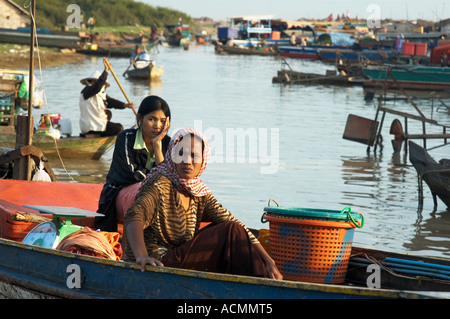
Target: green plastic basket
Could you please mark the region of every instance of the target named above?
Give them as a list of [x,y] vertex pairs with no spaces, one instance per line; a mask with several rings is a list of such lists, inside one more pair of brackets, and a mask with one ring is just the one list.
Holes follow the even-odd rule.
[[336,210],[318,209],[310,208],[288,207],[279,207],[281,206],[273,207],[264,207],[264,212],[261,219],[262,223],[267,222],[264,218],[265,214],[269,214],[272,216],[276,216],[288,218],[304,219],[315,220],[330,221],[339,222],[352,222],[355,226],[359,228],[363,227],[364,221],[364,216],[360,213],[352,213],[351,208],[347,206],[342,211]]

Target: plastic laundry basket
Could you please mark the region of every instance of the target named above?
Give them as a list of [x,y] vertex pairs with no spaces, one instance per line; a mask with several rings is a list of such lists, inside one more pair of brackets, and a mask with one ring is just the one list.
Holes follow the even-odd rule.
[[262,221],[270,221],[270,253],[280,271],[282,272],[284,279],[320,283],[340,283],[344,282],[347,270],[355,228],[363,226],[364,218],[361,213],[353,214],[349,206],[341,211],[326,210],[305,208],[281,207],[265,207]]

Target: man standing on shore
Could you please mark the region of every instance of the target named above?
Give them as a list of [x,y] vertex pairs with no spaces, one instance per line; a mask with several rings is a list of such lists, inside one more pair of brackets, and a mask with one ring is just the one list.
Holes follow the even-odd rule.
[[92,16],[88,19],[87,24],[87,28],[91,30],[93,30],[95,25],[95,20],[94,16]]

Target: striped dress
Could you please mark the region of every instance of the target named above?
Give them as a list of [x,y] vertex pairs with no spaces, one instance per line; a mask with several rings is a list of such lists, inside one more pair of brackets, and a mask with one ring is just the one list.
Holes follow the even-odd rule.
[[166,177],[161,175],[154,183],[148,183],[144,184],[136,197],[135,201],[126,214],[124,222],[124,236],[123,240],[124,248],[124,254],[123,259],[129,261],[136,261],[131,249],[126,240],[127,225],[133,221],[140,221],[143,223],[144,239],[149,256],[161,260],[170,248],[177,247],[190,240],[199,232],[201,222],[210,222],[214,224],[218,224],[227,221],[235,221],[244,227],[248,234],[252,243],[258,243],[256,237],[211,195],[211,194],[199,197],[190,196],[190,204],[187,210],[183,208],[178,192],[170,180]]

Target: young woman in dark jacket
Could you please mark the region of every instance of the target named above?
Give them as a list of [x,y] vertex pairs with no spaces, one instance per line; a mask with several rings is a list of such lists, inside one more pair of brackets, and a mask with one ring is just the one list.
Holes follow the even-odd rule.
[[128,206],[124,202],[134,200],[134,195],[140,184],[145,178],[148,172],[154,167],[164,161],[164,156],[171,138],[167,134],[170,127],[169,119],[171,115],[169,107],[166,101],[157,96],[148,96],[141,102],[137,115],[138,128],[127,129],[118,134],[116,141],[111,165],[106,180],[105,184],[100,195],[98,212],[105,216],[95,218],[95,227],[105,231],[117,231],[118,217],[121,222],[123,219],[123,205]]

